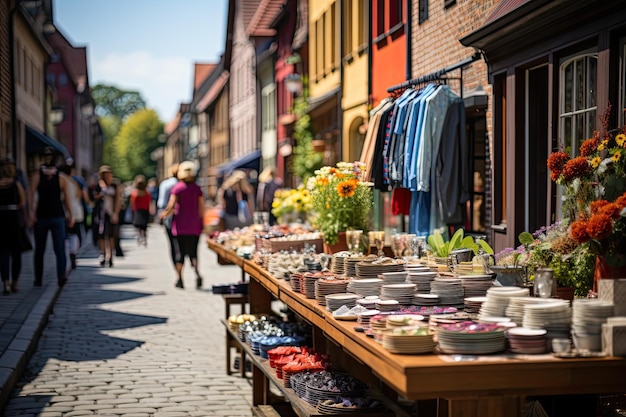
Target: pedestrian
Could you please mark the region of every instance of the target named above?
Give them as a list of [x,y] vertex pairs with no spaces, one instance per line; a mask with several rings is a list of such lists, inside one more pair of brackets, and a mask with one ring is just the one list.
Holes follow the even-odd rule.
[[158,216],[163,225],[167,235],[170,246],[170,254],[173,265],[176,266],[176,252],[174,240],[172,233],[172,216],[163,218],[161,215],[168,204],[172,188],[175,186],[178,181],[177,175],[178,169],[178,164],[173,164],[169,169],[170,177],[162,181],[159,186],[157,204]]
[[35,280],[34,285],[38,287],[42,286],[44,255],[49,231],[51,233],[56,262],[57,281],[59,286],[64,286],[67,280],[66,267],[65,239],[66,217],[69,228],[74,225],[69,199],[63,199],[62,194],[68,195],[68,176],[59,172],[54,163],[54,150],[50,147],[46,147],[43,152],[43,163],[33,175],[31,183],[29,201],[31,202],[30,211],[31,222],[34,226],[34,264]]
[[141,175],[137,175],[134,180],[134,189],[131,194],[130,199],[130,207],[132,214],[132,219],[134,227],[137,229],[137,241],[138,245],[147,246],[147,229],[150,215],[151,195],[147,190],[147,185],[145,176]]
[[71,213],[75,223],[70,227],[69,222],[66,226],[66,255],[70,262],[66,272],[68,275],[71,270],[77,268],[76,260],[81,240],[81,226],[84,220],[83,194],[79,184],[74,179],[71,175],[73,161],[70,157],[60,169],[61,172],[67,176],[67,191],[62,198],[70,200]]
[[149,213],[149,223],[154,222],[157,211],[157,205],[159,190],[157,183],[157,180],[154,176],[147,181],[147,186],[146,190],[151,197]]
[[175,244],[175,267],[177,275],[176,288],[184,288],[182,275],[185,258],[188,257],[196,275],[196,289],[202,288],[203,281],[198,268],[198,258],[197,254],[199,238],[202,232],[202,222],[204,210],[204,199],[201,189],[195,182],[195,165],[188,160],[179,165],[177,175],[179,182],[172,188],[167,206],[161,214],[162,219],[172,216],[172,232]]
[[223,207],[224,224],[225,228],[231,230],[240,227],[248,226],[252,223],[251,213],[253,212],[252,205],[254,198],[254,189],[246,179],[246,174],[242,171],[236,170],[224,181],[218,192],[217,198],[219,203]]
[[21,270],[21,253],[23,248],[19,243],[19,237],[28,239],[25,222],[26,216],[26,193],[21,184],[17,181],[14,166],[9,160],[2,160],[0,164],[0,228],[2,232],[0,236],[0,275],[3,282],[3,294],[7,295],[12,292],[18,292],[18,281]]
[[259,181],[257,189],[257,211],[268,213],[269,225],[275,225],[277,220],[271,211],[275,192],[282,186],[282,179],[275,177],[275,168],[272,166],[267,166],[261,173],[258,178]]
[[90,178],[89,183],[87,188],[89,205],[89,212],[90,216],[89,221],[91,233],[92,243],[95,248],[99,248],[98,235],[98,227],[99,201],[97,201],[96,196],[98,192],[99,173],[94,173]]
[[120,188],[113,180],[113,173],[110,165],[102,165],[99,169],[99,180],[96,189],[95,199],[97,203],[95,211],[97,210],[98,229],[97,230],[100,253],[99,262],[101,267],[108,264],[109,268],[113,266],[113,252],[115,249],[115,238],[117,233],[121,203],[121,195]]

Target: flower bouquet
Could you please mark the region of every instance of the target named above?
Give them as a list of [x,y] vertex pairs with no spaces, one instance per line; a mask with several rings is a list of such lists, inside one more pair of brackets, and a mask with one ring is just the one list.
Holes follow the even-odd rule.
[[275,192],[272,204],[272,214],[282,223],[288,223],[293,217],[305,220],[312,208],[312,199],[309,190],[302,185],[295,189],[280,189]]
[[370,214],[373,204],[372,183],[362,181],[365,165],[360,162],[349,163],[340,161],[335,167],[326,166],[316,171],[314,177],[309,178],[307,187],[311,192],[314,217],[312,224],[323,233],[325,243],[331,245],[337,243],[339,233],[350,228],[367,230]]

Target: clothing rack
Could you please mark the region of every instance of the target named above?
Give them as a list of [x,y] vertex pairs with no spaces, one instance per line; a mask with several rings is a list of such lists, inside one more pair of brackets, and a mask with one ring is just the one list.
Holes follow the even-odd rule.
[[[461,86],[460,88],[461,98],[463,94],[462,79],[462,72],[464,67],[482,58],[482,54],[480,52],[476,52],[473,56],[457,63],[418,78],[406,81],[388,88],[386,92],[392,93],[398,90],[404,90],[408,88],[422,84],[449,79],[456,79],[460,80]],[[457,69],[461,69],[461,75],[457,78],[447,77],[443,77],[444,75]]]

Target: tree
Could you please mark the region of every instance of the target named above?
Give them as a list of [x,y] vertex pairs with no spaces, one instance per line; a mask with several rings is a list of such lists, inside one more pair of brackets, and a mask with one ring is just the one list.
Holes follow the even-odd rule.
[[112,143],[117,158],[116,165],[118,165],[113,167],[117,177],[124,181],[132,180],[136,175],[141,174],[147,177],[155,176],[156,164],[150,157],[151,152],[161,145],[158,140],[159,135],[163,133],[163,124],[154,110],[150,109],[141,109],[128,116]]
[[114,116],[123,121],[132,114],[141,109],[146,108],[146,104],[139,92],[133,91],[122,90],[116,87],[102,84],[98,84],[92,88],[91,94],[96,104],[95,111],[98,116]]
[[117,151],[114,145],[114,139],[118,134],[122,124],[120,119],[115,116],[104,116],[99,118],[100,124],[103,131],[104,140],[103,145],[103,161],[115,170],[119,165],[119,161],[120,159]]

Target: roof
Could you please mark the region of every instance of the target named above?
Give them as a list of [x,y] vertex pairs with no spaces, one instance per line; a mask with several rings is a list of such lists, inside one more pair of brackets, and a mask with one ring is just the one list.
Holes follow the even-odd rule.
[[[205,102],[199,109],[200,102],[207,100],[205,98],[210,90],[214,90],[219,87],[214,87],[215,83],[219,81],[223,73],[228,79],[228,71],[224,69],[224,55],[222,58],[217,64],[216,63],[207,75],[194,90],[194,91],[191,103],[191,107],[192,111],[204,111],[206,108],[214,98],[207,103]],[[218,95],[215,91],[213,94]],[[223,88],[223,84],[219,89]]]
[[261,0],[258,4],[256,11],[246,27],[246,31],[249,36],[256,36],[260,37],[265,36],[273,36],[276,34],[276,30],[272,27],[272,23],[284,8],[284,0]]
[[82,93],[88,85],[87,62],[87,55],[86,46],[74,47],[58,28],[54,32],[49,34],[47,38],[52,47],[61,55],[63,63],[67,71],[75,86],[78,93]]
[[198,88],[213,70],[217,65],[213,63],[194,63],[194,91],[198,89]]
[[485,21],[482,25],[487,25],[495,21],[511,12],[516,9],[531,1],[532,0],[502,0],[495,8],[493,11]]
[[232,1],[236,1],[236,5],[240,8],[243,21],[243,27],[247,30],[253,18],[256,13],[258,8],[260,7],[259,0],[230,0]]

